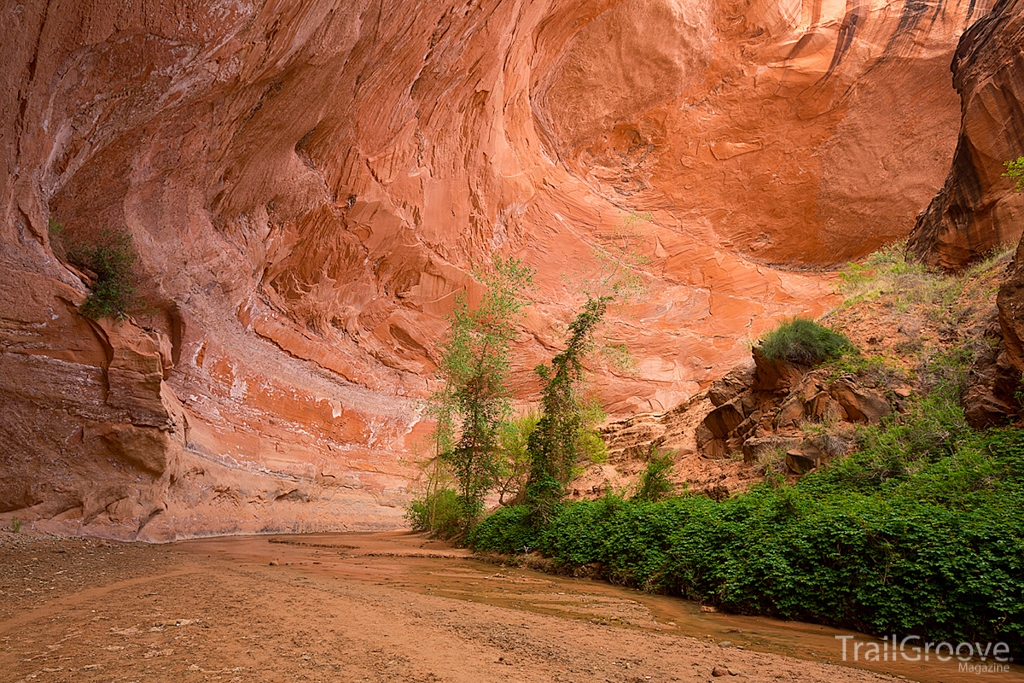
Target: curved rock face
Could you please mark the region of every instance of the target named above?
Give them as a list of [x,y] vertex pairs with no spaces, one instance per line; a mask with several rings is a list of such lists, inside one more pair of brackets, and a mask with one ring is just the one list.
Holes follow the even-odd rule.
[[1018,241],[1024,227],[1024,196],[1014,192],[1014,183],[1003,176],[1006,161],[1018,159],[1024,152],[1024,3],[1018,0],[1000,0],[988,15],[973,25],[962,37],[952,63],[955,86],[961,95],[962,124],[953,164],[944,186],[918,220],[910,239],[910,247],[930,265],[956,270],[997,248]]
[[[612,415],[670,408],[747,354],[747,344],[781,315],[821,313],[832,302],[829,278],[765,264],[830,264],[906,234],[919,207],[934,193],[951,161],[958,111],[946,68],[960,32],[987,9],[982,2],[824,2],[696,0],[455,1],[277,0],[94,2],[36,0],[4,8],[0,255],[0,440],[0,514],[90,533],[156,539],[216,532],[380,527],[397,524],[428,431],[417,401],[431,389],[435,351],[456,291],[477,289],[468,272],[495,251],[518,256],[539,270],[515,381],[524,400],[537,388],[528,369],[553,353],[584,281],[597,271],[592,248],[611,239],[629,211],[650,212],[640,248],[650,257],[650,295],[612,318],[607,335],[634,351],[635,374],[598,366],[595,387]],[[86,292],[83,281],[55,257],[46,221],[60,220],[70,241],[87,241],[104,229],[129,229],[141,258],[141,287],[152,312],[124,324],[89,323],[75,313]]]

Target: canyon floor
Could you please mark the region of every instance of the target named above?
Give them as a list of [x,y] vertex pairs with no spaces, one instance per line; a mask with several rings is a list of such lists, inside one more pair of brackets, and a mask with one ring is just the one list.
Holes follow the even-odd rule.
[[[955,664],[877,663],[874,672],[838,665],[842,649],[834,636],[851,633],[813,625],[703,612],[693,603],[581,579],[560,577],[478,561],[466,552],[409,532],[216,538],[162,545],[126,544],[0,531],[0,679],[4,681],[601,681],[825,681],[832,683],[891,680],[885,673],[920,681],[962,681]],[[996,676],[1000,680],[1024,680],[1017,671]]]

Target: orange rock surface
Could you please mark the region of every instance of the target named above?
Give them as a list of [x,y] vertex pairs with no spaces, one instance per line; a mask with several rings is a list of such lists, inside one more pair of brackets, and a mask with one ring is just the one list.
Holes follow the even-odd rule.
[[[432,389],[436,346],[456,291],[475,287],[467,272],[495,251],[520,257],[539,272],[521,343],[515,386],[524,400],[536,389],[530,369],[558,349],[559,329],[579,301],[579,282],[595,274],[594,251],[632,211],[651,214],[642,235],[652,281],[647,299],[616,312],[606,336],[629,346],[637,362],[634,375],[596,366],[595,388],[612,415],[666,410],[688,397],[747,354],[746,344],[783,315],[823,313],[834,301],[828,276],[802,267],[833,264],[905,234],[950,167],[960,114],[947,69],[960,33],[989,9],[985,2],[618,0],[433,2],[342,0],[148,0],[138,3],[29,0],[3,7],[0,142],[0,441],[0,520],[17,515],[42,527],[152,540],[235,531],[376,528],[399,524],[428,425],[417,402]],[[55,256],[46,222],[63,222],[68,240],[85,242],[104,228],[129,229],[141,258],[141,291],[153,311],[124,324],[89,323],[75,312],[88,290]]]

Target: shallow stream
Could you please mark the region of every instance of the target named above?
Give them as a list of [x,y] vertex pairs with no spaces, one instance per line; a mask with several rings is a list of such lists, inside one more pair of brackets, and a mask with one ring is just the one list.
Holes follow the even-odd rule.
[[425,594],[550,615],[626,629],[639,629],[691,637],[728,646],[854,667],[928,683],[954,683],[967,680],[1024,681],[1024,671],[1011,664],[1006,671],[961,670],[961,664],[975,667],[986,664],[977,658],[965,663],[953,657],[941,662],[933,649],[926,662],[924,655],[911,649],[912,643],[898,652],[872,636],[813,624],[703,611],[697,603],[666,596],[655,595],[598,581],[551,575],[523,568],[496,565],[473,558],[472,554],[420,535],[403,532],[271,536],[222,537],[176,543],[177,549],[221,557],[235,562],[279,566]]

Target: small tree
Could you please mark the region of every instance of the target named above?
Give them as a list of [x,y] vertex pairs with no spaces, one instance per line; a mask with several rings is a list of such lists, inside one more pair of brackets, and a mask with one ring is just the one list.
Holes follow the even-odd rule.
[[542,391],[542,415],[529,441],[531,468],[527,494],[527,503],[546,516],[562,494],[564,485],[570,480],[579,452],[580,438],[584,423],[584,407],[580,395],[585,369],[583,362],[592,345],[595,329],[603,320],[610,296],[589,299],[571,324],[567,348],[553,358],[550,366],[541,365],[535,368],[544,385]]
[[[525,498],[535,524],[542,524],[548,519],[563,496],[565,487],[575,474],[574,464],[584,456],[607,453],[603,441],[588,416],[595,414],[583,399],[585,360],[595,344],[595,335],[612,303],[641,296],[645,289],[645,276],[643,269],[649,259],[639,251],[637,225],[650,218],[632,213],[622,219],[619,225],[603,240],[594,245],[593,254],[598,272],[582,279],[583,306],[569,325],[565,350],[555,355],[550,365],[540,365],[535,369],[542,382],[542,415],[527,445],[532,460]],[[624,348],[620,346],[614,349],[619,356],[625,356]]]
[[526,482],[530,469],[530,460],[528,448],[529,439],[536,428],[540,418],[536,412],[532,411],[506,422],[501,426],[499,438],[499,449],[495,480],[495,490],[499,496],[499,504],[510,505],[521,503],[524,495]]
[[504,260],[495,255],[493,271],[477,271],[476,275],[487,288],[478,307],[471,309],[465,294],[458,295],[449,333],[442,345],[439,371],[444,387],[430,399],[430,408],[438,420],[434,437],[437,456],[451,471],[456,485],[463,529],[468,528],[482,510],[484,497],[494,482],[499,470],[498,455],[500,428],[510,414],[510,395],[506,385],[511,362],[511,344],[516,334],[516,322],[526,302],[521,294],[532,286],[533,271],[514,259]]

